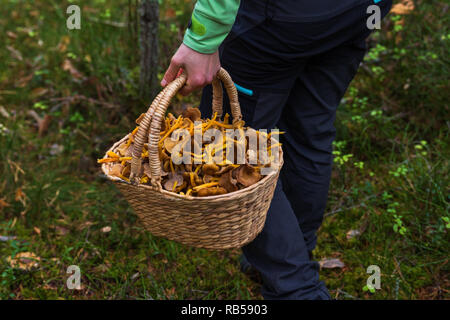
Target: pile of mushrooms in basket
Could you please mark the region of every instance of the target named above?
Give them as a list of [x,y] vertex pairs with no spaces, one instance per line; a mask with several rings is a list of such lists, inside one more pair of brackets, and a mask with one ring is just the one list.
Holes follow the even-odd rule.
[[[169,112],[162,124],[158,146],[161,165],[162,186],[165,190],[189,197],[201,197],[219,195],[229,193],[246,188],[256,183],[271,172],[277,160],[278,148],[280,144],[278,140],[279,131],[273,129],[269,134],[264,130],[255,130],[244,126],[244,120],[229,124],[229,114],[225,115],[223,121],[217,118],[217,113],[210,119],[201,120],[201,114],[198,108],[187,107],[180,116],[176,117]],[[139,127],[135,128],[126,141],[119,145],[115,152],[109,151],[104,159],[99,159],[97,163],[107,163],[109,168],[109,175],[117,177],[129,183],[132,154],[134,143],[134,137]],[[149,185],[151,176],[149,164],[148,149],[148,144],[144,144],[141,157],[141,164],[140,184]],[[135,121],[138,125],[144,114]]]

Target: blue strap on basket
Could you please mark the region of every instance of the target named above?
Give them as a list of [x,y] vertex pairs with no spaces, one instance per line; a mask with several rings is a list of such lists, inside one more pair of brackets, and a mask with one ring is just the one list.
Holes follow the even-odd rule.
[[253,95],[253,90],[249,89],[247,89],[235,83],[234,84],[235,86],[238,91],[244,94],[251,96]]

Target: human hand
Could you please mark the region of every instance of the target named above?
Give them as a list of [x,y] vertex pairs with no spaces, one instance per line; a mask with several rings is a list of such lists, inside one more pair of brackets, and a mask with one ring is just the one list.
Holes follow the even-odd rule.
[[211,83],[213,79],[221,68],[218,51],[217,51],[212,54],[203,54],[196,51],[183,44],[182,43],[174,55],[161,83],[163,87],[175,79],[181,67],[187,72],[187,78],[186,85],[179,91],[183,95],[187,95],[193,91]]

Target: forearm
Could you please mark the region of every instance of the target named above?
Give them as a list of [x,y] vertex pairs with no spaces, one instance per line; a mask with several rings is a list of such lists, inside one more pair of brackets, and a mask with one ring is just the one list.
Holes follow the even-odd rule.
[[186,31],[183,42],[185,45],[198,52],[208,54],[214,53],[229,33],[234,22],[239,8],[240,0],[198,0],[195,6],[192,16],[192,21],[191,25]]

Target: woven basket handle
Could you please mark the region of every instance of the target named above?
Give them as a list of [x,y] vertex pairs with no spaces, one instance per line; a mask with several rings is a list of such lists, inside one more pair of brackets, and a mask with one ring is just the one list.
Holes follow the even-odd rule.
[[[180,77],[176,79],[167,86],[167,90],[160,100],[153,114],[149,132],[149,161],[151,172],[151,183],[153,187],[161,189],[161,165],[159,157],[158,146],[160,135],[161,124],[164,119],[165,113],[169,105],[171,100],[184,85],[186,81],[186,75],[183,73]],[[233,118],[233,123],[242,120],[242,116],[238,99],[238,93],[230,76],[222,67],[217,74],[213,82],[213,112],[216,112],[221,115],[222,113],[222,89],[220,84],[220,80],[223,84],[229,97],[231,110]]]
[[161,99],[167,91],[168,87],[167,85],[155,98],[141,121],[137,132],[135,136],[134,143],[134,147],[132,153],[131,167],[130,174],[130,181],[134,184],[138,184],[140,179],[139,175],[141,168],[141,155],[144,144],[147,140],[148,135],[148,131],[152,118],[154,112]]

